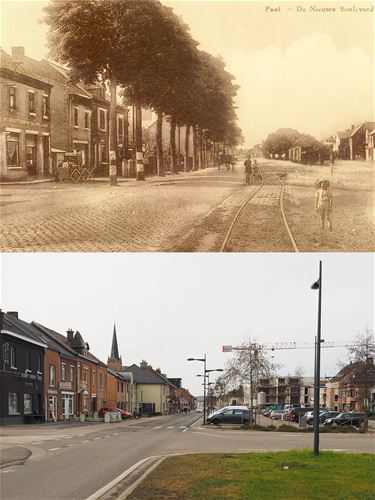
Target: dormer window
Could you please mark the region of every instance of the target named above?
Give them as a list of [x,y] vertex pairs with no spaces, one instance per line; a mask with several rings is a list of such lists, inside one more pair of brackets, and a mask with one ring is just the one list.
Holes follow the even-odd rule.
[[35,116],[36,115],[35,104],[35,92],[30,90],[28,92],[28,109],[29,115]]

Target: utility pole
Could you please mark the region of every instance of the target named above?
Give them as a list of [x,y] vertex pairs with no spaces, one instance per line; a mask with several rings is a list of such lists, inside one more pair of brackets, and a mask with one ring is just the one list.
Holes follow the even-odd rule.
[[322,287],[322,261],[320,261],[319,266],[319,280],[310,287],[315,290],[318,289],[319,293],[318,304],[318,314],[317,333],[315,345],[315,364],[314,387],[314,455],[319,456],[319,425],[320,381],[320,364],[321,342],[321,309]]

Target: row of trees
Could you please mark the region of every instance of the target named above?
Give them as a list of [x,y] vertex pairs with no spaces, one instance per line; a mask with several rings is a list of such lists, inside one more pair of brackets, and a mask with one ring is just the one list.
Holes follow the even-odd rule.
[[296,130],[288,128],[281,128],[270,134],[264,142],[262,146],[263,155],[267,158],[289,159],[289,149],[295,147],[301,147],[305,154],[306,161],[309,162],[315,162],[329,158],[330,149],[327,145],[320,142],[310,135],[302,134]]
[[137,173],[142,176],[142,153],[141,108],[151,108],[157,113],[157,163],[159,176],[164,174],[162,139],[162,127],[163,117],[167,116],[171,124],[170,136],[172,169],[176,170],[177,160],[175,137],[176,125],[186,126],[185,157],[189,156],[189,134],[193,134],[193,157],[195,166],[202,163],[202,156],[205,148],[217,149],[219,144],[233,146],[241,142],[242,134],[236,123],[234,101],[238,88],[234,83],[234,77],[226,71],[223,60],[198,49],[198,43],[192,38],[189,29],[173,11],[156,0],[69,0],[64,2],[52,0],[45,10],[45,21],[49,27],[48,41],[52,58],[70,67],[73,80],[87,83],[100,82],[108,84],[111,94],[110,119],[110,145],[112,166],[116,165],[115,151],[117,151],[116,104],[119,87],[127,102],[136,106],[136,124]]

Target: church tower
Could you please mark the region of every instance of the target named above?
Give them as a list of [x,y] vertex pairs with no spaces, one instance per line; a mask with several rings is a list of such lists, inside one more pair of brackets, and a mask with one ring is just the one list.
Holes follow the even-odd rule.
[[112,369],[117,371],[121,371],[122,369],[122,360],[119,354],[117,339],[116,330],[116,325],[114,325],[111,353],[109,357],[107,363],[108,367]]

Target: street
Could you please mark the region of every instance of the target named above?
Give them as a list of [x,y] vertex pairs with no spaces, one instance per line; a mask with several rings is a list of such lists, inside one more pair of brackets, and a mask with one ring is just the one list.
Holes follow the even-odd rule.
[[[117,187],[111,187],[105,182],[80,184],[50,183],[1,186],[1,211],[0,246],[2,252],[162,252],[207,252],[220,250],[235,215],[260,185],[244,186],[244,166],[239,162],[232,171],[210,169],[159,178],[151,178],[144,182],[129,180],[119,183]],[[284,208],[286,217],[299,251],[307,252],[322,251],[374,251],[374,221],[371,165],[364,165],[358,174],[358,165],[338,166],[330,178],[334,198],[333,231],[321,231],[319,217],[314,208],[315,183],[318,178],[327,174],[328,167],[304,166],[281,161],[263,160],[261,166],[264,184],[242,210],[236,222],[224,251],[238,252],[294,252],[293,247],[284,224],[279,204],[281,187],[279,177],[285,181]]]
[[[72,426],[68,424],[55,426],[25,426],[17,428],[1,428],[1,441],[2,451],[10,446],[25,447],[32,451],[31,457],[22,465],[11,465],[0,470],[2,500],[37,499],[41,500],[64,499],[85,499],[104,487],[140,460],[150,457],[184,453],[242,453],[260,451],[265,452],[283,450],[312,448],[313,435],[300,433],[281,433],[250,431],[243,431],[238,428],[222,426],[201,427],[202,417],[194,413],[173,415],[109,424],[97,424]],[[322,434],[321,439],[321,449],[371,453],[375,452],[374,447],[373,434]]]

